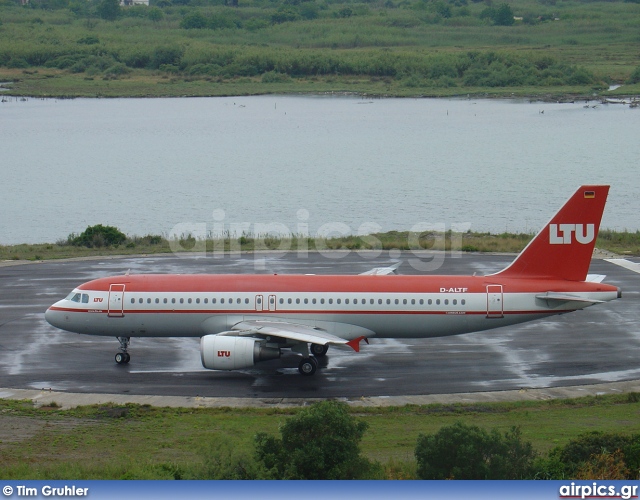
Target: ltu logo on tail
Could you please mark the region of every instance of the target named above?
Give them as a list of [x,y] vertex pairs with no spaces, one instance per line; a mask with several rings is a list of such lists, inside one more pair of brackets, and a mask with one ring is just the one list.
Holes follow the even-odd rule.
[[593,242],[595,234],[595,229],[594,224],[550,224],[549,227],[550,231],[549,240],[549,244],[572,244],[572,234],[575,234],[576,241],[581,244],[587,244]]

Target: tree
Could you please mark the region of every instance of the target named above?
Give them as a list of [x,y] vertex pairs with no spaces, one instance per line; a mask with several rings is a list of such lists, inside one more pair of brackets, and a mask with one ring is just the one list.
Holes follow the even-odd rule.
[[118,245],[124,242],[127,238],[125,234],[119,231],[116,227],[110,226],[105,226],[98,224],[87,228],[84,232],[77,236],[73,235],[69,235],[69,242],[74,246],[98,247]]
[[120,5],[119,0],[102,0],[98,3],[97,10],[98,16],[103,19],[111,21],[115,20],[119,17],[120,13]]
[[204,15],[198,11],[187,13],[180,23],[180,27],[184,29],[202,29],[206,28],[208,23],[208,19]]
[[515,21],[513,12],[511,8],[506,2],[496,8],[492,17],[494,24],[502,26],[509,26],[513,25]]
[[496,429],[490,433],[476,426],[471,426],[459,422],[442,428],[436,433],[431,435],[419,435],[415,452],[418,464],[418,477],[422,479],[521,479],[529,476],[532,470],[532,465],[535,454],[531,443],[522,441],[519,429],[514,427],[503,436]]
[[346,404],[333,401],[325,401],[313,405],[287,420],[281,429],[281,439],[261,432],[255,436],[256,457],[268,471],[270,477],[278,479],[353,479],[363,477],[372,467],[368,460],[360,455],[359,443],[368,426],[366,422],[360,421],[350,415]]
[[164,19],[164,14],[160,8],[158,7],[150,7],[148,11],[147,16],[149,19],[157,23],[163,19]]

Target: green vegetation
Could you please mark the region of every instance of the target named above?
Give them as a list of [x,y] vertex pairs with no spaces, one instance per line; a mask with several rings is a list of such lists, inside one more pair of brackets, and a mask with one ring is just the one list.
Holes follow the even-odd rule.
[[356,419],[350,415],[346,404],[333,401],[323,401],[303,410],[287,420],[280,428],[281,440],[265,433],[258,433],[255,438],[256,459],[263,465],[268,477],[272,479],[352,479],[365,478],[372,470],[372,464],[361,456],[359,444],[368,426],[365,421]]
[[[501,446],[491,448],[493,460],[478,464],[499,463],[505,452],[516,458],[509,466],[513,470],[529,470],[527,477],[552,478],[612,478],[615,473],[630,478],[638,478],[640,431],[640,399],[636,393],[574,399],[527,402],[386,407],[350,407],[337,403],[325,403],[309,408],[242,409],[238,408],[157,408],[146,405],[101,405],[64,410],[57,407],[36,408],[31,402],[0,400],[0,477],[4,479],[203,479],[207,478],[226,479],[274,477],[283,472],[289,477],[305,477],[307,467],[323,467],[327,477],[359,477],[401,479],[415,479],[426,450],[424,444],[435,436],[444,444],[456,436],[452,429],[479,437],[473,444],[486,443],[486,435],[493,436]],[[354,457],[363,467],[349,474],[339,464]],[[305,452],[316,449],[316,463],[305,462]],[[279,454],[279,447],[302,450],[287,457]],[[329,414],[333,432],[328,432],[320,417]],[[349,430],[356,432],[350,440],[344,432]],[[537,457],[531,466],[531,446]],[[312,432],[302,424],[307,424],[321,433]]]
[[452,425],[443,427],[433,435],[419,435],[415,452],[418,466],[417,474],[420,479],[526,479],[534,476],[533,461],[536,455],[531,444],[522,440],[520,429],[515,427],[502,434],[495,429],[489,432],[477,426],[457,422]]
[[[308,238],[297,235],[286,236],[262,235],[229,235],[216,239],[198,240],[191,235],[184,235],[178,238],[168,239],[160,235],[152,235],[127,237],[115,227],[97,225],[89,228],[80,235],[72,234],[56,243],[8,245],[0,245],[0,260],[39,260],[114,255],[148,254],[191,251],[211,253],[237,251],[248,252],[268,250],[284,251],[367,250],[421,250],[516,253],[521,251],[534,235],[525,233],[507,233],[497,234],[468,232],[458,233],[448,231],[444,233],[433,232],[413,233],[402,231],[393,231],[362,236],[347,236],[327,238]],[[640,232],[601,230],[596,245],[599,249],[626,255],[640,255]]]
[[640,4],[626,1],[548,0],[515,0],[500,4],[485,0],[242,0],[151,0],[151,6],[121,7],[117,0],[33,0],[21,7],[18,0],[0,0],[0,81],[10,81],[13,95],[91,96],[241,95],[262,93],[321,92],[352,92],[382,95],[535,95],[547,98],[570,94],[588,96],[605,91],[609,83],[629,83],[611,94],[640,94],[637,26],[640,20]]

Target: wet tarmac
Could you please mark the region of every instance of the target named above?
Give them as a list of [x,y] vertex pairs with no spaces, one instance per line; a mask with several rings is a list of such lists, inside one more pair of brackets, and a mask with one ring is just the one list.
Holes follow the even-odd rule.
[[0,266],[0,388],[48,390],[88,394],[137,395],[224,398],[377,398],[556,388],[640,379],[640,274],[603,260],[593,260],[590,273],[607,274],[605,282],[622,288],[624,298],[565,315],[484,332],[434,339],[390,340],[374,339],[357,354],[349,349],[332,348],[314,377],[301,377],[297,371],[298,356],[286,353],[281,359],[258,364],[251,369],[232,372],[209,371],[201,367],[198,338],[131,339],[131,364],[118,366],[113,360],[119,345],[115,339],[74,334],[55,329],[44,320],[44,310],[80,283],[102,276],[130,273],[275,273],[356,274],[401,260],[400,274],[423,274],[415,268],[443,259],[435,274],[483,274],[503,269],[514,257],[509,255],[462,254],[455,258],[394,252],[376,256],[367,252],[310,253],[306,256],[273,253],[256,255],[194,256],[171,255],[48,262]]

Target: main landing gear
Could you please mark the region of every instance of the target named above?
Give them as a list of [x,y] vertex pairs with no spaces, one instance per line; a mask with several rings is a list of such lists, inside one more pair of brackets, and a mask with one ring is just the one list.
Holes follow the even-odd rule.
[[318,365],[318,361],[313,357],[307,357],[309,358],[304,358],[300,361],[298,369],[300,373],[304,376],[309,376],[313,375],[317,371]]
[[312,356],[305,357],[300,361],[298,369],[300,373],[304,376],[310,376],[316,373],[318,366],[318,358],[324,357],[327,353],[329,345],[311,344],[309,350]]
[[115,356],[115,360],[117,364],[127,364],[130,360],[130,356],[127,350],[130,343],[130,337],[117,337],[117,339],[120,343],[120,349],[122,352],[117,353]]

